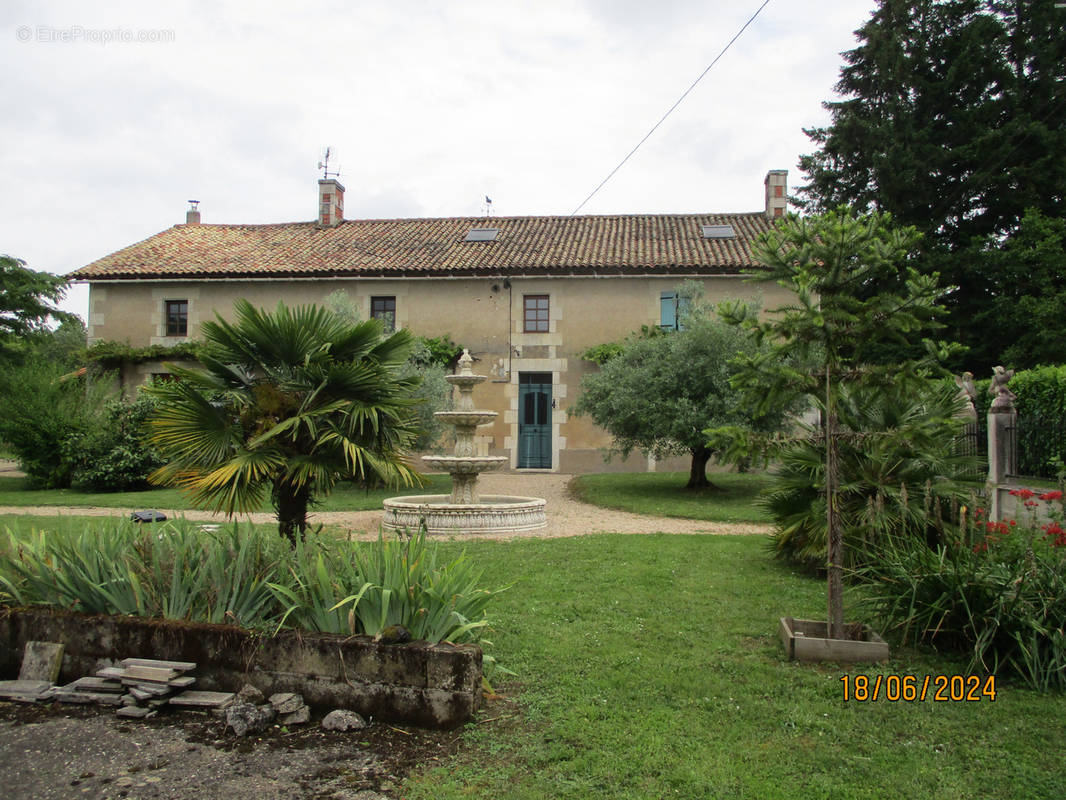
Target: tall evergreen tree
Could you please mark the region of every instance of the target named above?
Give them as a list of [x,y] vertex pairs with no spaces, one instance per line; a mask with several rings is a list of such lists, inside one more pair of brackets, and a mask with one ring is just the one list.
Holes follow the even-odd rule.
[[868,22],[858,32],[859,46],[843,54],[845,62],[835,89],[843,98],[823,104],[831,114],[830,126],[805,130],[818,149],[799,160],[809,182],[798,189],[799,206],[820,213],[845,203],[861,210],[891,211],[897,222],[914,226],[925,235],[919,263],[923,273],[940,272],[942,283],[959,287],[946,298],[951,335],[971,348],[966,367],[981,371],[997,361],[1007,341],[997,341],[980,314],[998,294],[1003,277],[997,269],[1000,259],[984,257],[1017,231],[1027,207],[1051,217],[1062,217],[1066,180],[1066,12],[1050,0],[883,0]]

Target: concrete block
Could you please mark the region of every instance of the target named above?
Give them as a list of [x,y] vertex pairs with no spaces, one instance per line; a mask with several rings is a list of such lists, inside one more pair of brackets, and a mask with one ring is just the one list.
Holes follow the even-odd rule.
[[19,675],[19,680],[39,680],[54,683],[58,680],[62,663],[64,648],[62,643],[31,641],[26,643]]

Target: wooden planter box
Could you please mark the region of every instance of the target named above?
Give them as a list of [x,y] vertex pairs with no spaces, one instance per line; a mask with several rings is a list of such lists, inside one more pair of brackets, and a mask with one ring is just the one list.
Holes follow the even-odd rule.
[[844,625],[848,639],[827,639],[827,622],[782,617],[780,621],[780,636],[789,660],[847,662],[879,662],[889,660],[889,645],[875,632],[866,625],[851,623]]

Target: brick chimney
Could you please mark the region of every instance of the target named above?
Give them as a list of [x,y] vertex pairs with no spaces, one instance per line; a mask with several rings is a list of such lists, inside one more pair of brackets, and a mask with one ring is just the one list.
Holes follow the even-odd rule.
[[190,207],[187,211],[186,221],[186,225],[199,225],[201,221],[201,216],[198,207],[199,200],[189,200]]
[[784,216],[787,209],[787,170],[770,170],[765,179],[765,214],[771,220]]
[[319,187],[319,202],[318,225],[322,227],[335,227],[343,221],[343,212],[344,186],[335,179],[320,179],[318,183]]

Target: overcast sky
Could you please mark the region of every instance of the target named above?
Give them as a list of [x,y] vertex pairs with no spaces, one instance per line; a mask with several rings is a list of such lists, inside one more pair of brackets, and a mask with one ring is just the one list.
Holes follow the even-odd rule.
[[[260,223],[314,220],[320,159],[328,145],[346,191],[346,218],[482,215],[488,194],[496,215],[569,215],[652,127],[760,6],[763,0],[478,0],[307,2],[4,2],[0,7],[0,60],[5,105],[0,120],[0,251],[25,260],[31,268],[63,274],[184,220],[188,199],[199,199],[204,223]],[[773,0],[675,112],[580,213],[738,212],[762,208],[765,171],[788,168],[790,188],[799,180],[797,157],[813,149],[801,129],[827,121],[821,102],[831,97],[845,51],[876,5],[875,0]],[[64,307],[86,316],[87,288],[73,288]]]

